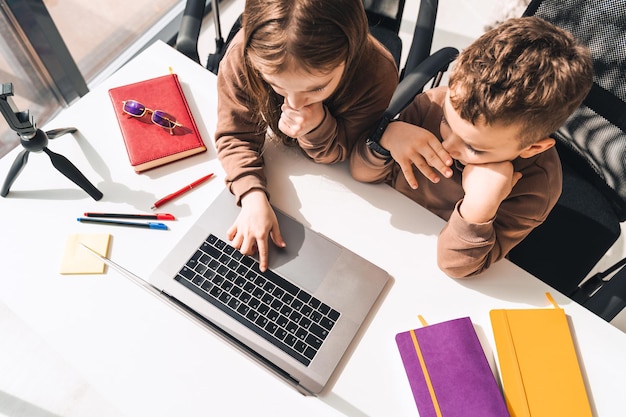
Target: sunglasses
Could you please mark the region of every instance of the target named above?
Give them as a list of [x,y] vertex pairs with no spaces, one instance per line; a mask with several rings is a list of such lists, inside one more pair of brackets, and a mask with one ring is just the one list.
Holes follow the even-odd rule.
[[122,102],[123,104],[122,109],[127,114],[134,117],[142,117],[147,113],[152,113],[151,120],[154,124],[169,130],[170,134],[173,135],[173,129],[176,127],[182,127],[183,125],[177,122],[175,118],[169,114],[161,110],[154,110],[146,108],[146,106],[141,103],[134,100],[127,100]]

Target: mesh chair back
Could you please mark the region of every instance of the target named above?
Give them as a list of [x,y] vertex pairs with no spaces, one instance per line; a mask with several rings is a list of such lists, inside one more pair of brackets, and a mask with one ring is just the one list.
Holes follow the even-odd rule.
[[[594,185],[604,192],[621,221],[626,221],[626,0],[544,0],[531,2],[525,14],[539,17],[569,31],[590,49],[594,64],[594,84],[590,93],[584,103],[555,135],[560,144],[559,151],[563,158],[580,170],[592,170],[596,175],[585,175],[586,178],[595,179]],[[585,166],[580,161],[585,161],[589,165]]]

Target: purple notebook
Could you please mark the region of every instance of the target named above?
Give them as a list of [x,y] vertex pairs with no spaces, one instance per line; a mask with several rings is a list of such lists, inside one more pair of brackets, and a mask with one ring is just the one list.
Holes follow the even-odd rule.
[[418,410],[421,417],[509,417],[503,397],[489,365],[470,318],[465,317],[396,334],[396,340]]

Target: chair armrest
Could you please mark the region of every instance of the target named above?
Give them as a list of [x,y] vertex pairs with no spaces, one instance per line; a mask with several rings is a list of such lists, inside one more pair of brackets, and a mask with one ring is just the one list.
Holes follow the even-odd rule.
[[375,142],[379,141],[387,126],[391,120],[413,101],[413,100],[423,89],[425,85],[439,73],[446,71],[450,63],[454,61],[458,55],[459,51],[455,48],[451,47],[444,47],[427,58],[410,72],[406,74],[402,80],[398,85],[390,101],[389,105],[375,129],[370,134],[369,139]]
[[421,92],[428,81],[434,78],[437,73],[446,71],[450,63],[454,61],[458,55],[459,51],[455,48],[451,47],[445,47],[428,57],[420,64],[411,71],[407,73],[397,87],[390,101],[390,103],[385,113],[393,118],[399,113],[413,100],[415,96]]
[[204,16],[205,0],[187,0],[181,22],[181,23],[174,48],[199,64],[200,62],[198,51],[198,42],[202,21]]
[[[625,257],[603,273],[599,273],[593,276],[579,287],[578,291],[573,294],[571,298],[605,320],[610,321],[626,307],[626,265],[625,267],[626,259]],[[617,271],[610,279],[604,280],[604,276],[616,271]],[[588,286],[587,282],[592,282]]]

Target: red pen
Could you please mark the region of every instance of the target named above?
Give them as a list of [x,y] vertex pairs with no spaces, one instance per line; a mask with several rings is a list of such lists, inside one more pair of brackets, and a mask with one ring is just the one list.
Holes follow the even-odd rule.
[[179,190],[160,199],[156,202],[154,204],[151,208],[153,210],[159,207],[176,198],[194,188],[211,178],[215,174],[211,173],[199,179]]

